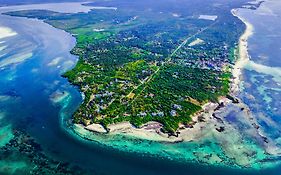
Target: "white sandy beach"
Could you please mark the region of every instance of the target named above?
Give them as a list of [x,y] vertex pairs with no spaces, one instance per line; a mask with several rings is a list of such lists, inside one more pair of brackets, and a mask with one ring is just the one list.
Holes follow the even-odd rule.
[[248,51],[248,39],[252,34],[253,36],[254,28],[247,20],[242,17],[237,15],[237,9],[234,9],[231,11],[233,15],[237,17],[246,25],[246,29],[242,36],[241,36],[239,40],[238,51],[238,58],[232,70],[233,79],[232,83],[231,90],[233,93],[237,93],[239,90],[239,88],[241,80],[242,70],[247,63],[248,63],[250,59]]
[[[188,127],[182,126],[180,127],[178,136],[169,136],[168,134],[161,132],[162,123],[154,122],[150,122],[146,124],[139,128],[134,127],[133,125],[128,122],[124,122],[110,125],[108,126],[109,134],[113,135],[115,134],[119,134],[136,137],[142,139],[157,141],[164,142],[170,142],[175,143],[173,142],[192,141],[199,140],[203,135],[210,134],[209,130],[214,129],[212,130],[216,131],[216,126],[217,120],[212,117],[212,113],[213,114],[218,105],[214,103],[208,103],[203,106],[203,110],[200,114],[193,117],[193,123],[192,127]],[[101,130],[102,126],[98,124],[92,124],[84,128],[91,131],[100,133],[104,133],[104,128]],[[226,99],[227,98],[223,98],[219,101],[225,103],[230,103],[230,100]],[[204,118],[205,122],[199,122],[200,118]],[[212,128],[211,126],[206,127],[207,123],[213,124]],[[204,129],[208,129],[206,130],[203,132]]]
[[[230,110],[226,107],[217,108],[219,104],[212,103],[208,103],[203,106],[203,111],[192,118],[194,122],[189,126],[180,126],[177,137],[166,134],[161,132],[161,124],[156,122],[149,122],[140,128],[136,128],[127,122],[111,125],[107,128],[111,131],[107,134],[111,135],[120,134],[148,140],[164,142],[182,142],[199,141],[208,138],[215,138],[219,143],[223,143],[221,146],[227,156],[233,158],[237,163],[239,165],[247,167],[251,164],[254,159],[247,155],[246,153],[253,151],[252,145],[245,146],[243,139],[243,136],[237,128],[230,123],[224,118]],[[237,15],[237,10],[231,10],[232,14],[240,19],[246,26],[246,30],[240,38],[238,48],[238,58],[232,70],[233,77],[231,85],[231,95],[234,96],[239,92],[242,72],[242,70],[249,61],[248,46],[247,40],[253,33],[254,29],[252,25],[244,19]],[[236,106],[237,110],[243,113],[240,120],[250,128],[246,132],[256,138],[262,138],[262,132],[256,127],[258,126],[257,121],[253,118],[249,109],[244,103],[233,104],[232,101],[224,97],[219,100],[226,106],[229,104]],[[101,133],[105,133],[105,129],[100,125],[95,124],[87,126],[87,130]],[[270,145],[269,143],[266,150],[269,153],[276,152],[275,147]],[[263,152],[263,150],[259,148],[255,148],[257,152]]]
[[[203,112],[193,117],[193,125],[191,128],[181,127],[183,129],[179,129],[180,133],[178,137],[172,136],[168,136],[168,134],[162,133],[159,127],[147,129],[147,125],[155,124],[156,122],[149,123],[140,128],[136,128],[128,122],[121,123],[108,126],[110,131],[109,134],[121,134],[133,136],[140,138],[149,140],[170,142],[189,141],[201,139],[200,138],[205,135],[211,134],[213,133],[208,131],[212,130],[216,131],[216,125],[218,121],[212,117],[212,115],[219,104],[208,103],[203,106]],[[246,29],[244,33],[239,40],[239,57],[232,71],[234,77],[232,81],[231,88],[231,93],[234,94],[239,91],[239,88],[242,71],[241,70],[244,66],[249,60],[249,57],[247,47],[247,40],[253,33],[253,26],[241,17],[237,17],[240,19],[246,24]],[[98,132],[102,126],[95,124],[91,125],[86,128],[95,132]],[[226,105],[227,104],[232,102],[226,98],[221,98],[220,102],[222,102]],[[199,117],[204,118],[205,122],[199,122]],[[212,124],[212,127],[210,126],[205,130],[207,123]],[[233,15],[237,16],[235,10],[232,10]]]

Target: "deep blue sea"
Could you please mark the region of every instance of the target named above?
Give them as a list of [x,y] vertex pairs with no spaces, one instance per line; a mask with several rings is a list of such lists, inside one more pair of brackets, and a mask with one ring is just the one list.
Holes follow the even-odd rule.
[[[236,168],[214,166],[202,164],[198,162],[184,162],[172,160],[160,155],[154,156],[145,153],[133,153],[131,148],[125,148],[121,151],[83,139],[74,133],[69,122],[72,114],[78,107],[83,99],[77,88],[69,84],[67,80],[61,77],[62,73],[72,68],[78,59],[68,52],[75,46],[75,39],[69,34],[53,27],[38,20],[0,15],[0,146],[6,144],[13,135],[13,130],[22,130],[36,140],[41,146],[45,155],[62,163],[66,162],[85,170],[88,174],[123,175],[157,175],[161,174],[184,175],[258,175],[281,175],[281,164],[269,169],[259,170],[243,170]],[[267,1],[257,10],[242,9],[238,12],[256,27],[254,34],[249,41],[249,52],[252,60],[245,66],[243,73],[243,90],[240,95],[241,97],[254,113],[264,132],[279,147],[281,143],[280,133],[281,117],[280,101],[281,97],[281,26],[280,17],[281,1]],[[19,154],[11,159],[0,159],[0,174],[28,174],[24,169],[33,169],[34,163],[28,162]],[[155,150],[154,144],[147,141],[139,141],[139,145],[151,145]],[[6,37],[2,37],[6,32]],[[120,142],[125,141],[120,138]]]

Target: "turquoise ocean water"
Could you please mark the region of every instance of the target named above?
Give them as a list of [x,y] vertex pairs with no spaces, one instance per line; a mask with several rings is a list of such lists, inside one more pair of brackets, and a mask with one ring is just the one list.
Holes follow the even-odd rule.
[[[205,164],[198,160],[199,153],[217,154],[224,158],[223,149],[213,140],[203,140],[199,143],[186,143],[172,144],[147,141],[121,135],[107,137],[100,135],[94,135],[80,131],[85,135],[100,142],[94,142],[82,138],[75,133],[70,122],[72,114],[82,101],[82,97],[76,88],[70,85],[66,79],[62,78],[61,74],[75,65],[77,58],[68,52],[75,46],[75,39],[69,34],[37,20],[0,15],[0,26],[11,35],[0,40],[0,147],[4,146],[15,134],[15,130],[20,130],[32,137],[43,149],[37,149],[45,155],[62,163],[66,162],[90,174],[145,174],[149,175],[168,174],[219,175],[230,174],[257,174],[278,175],[281,170],[279,165],[266,169],[242,169],[235,167],[212,165]],[[281,143],[280,135],[281,113],[280,107],[281,89],[281,52],[280,13],[281,3],[277,1],[268,1],[257,10],[241,9],[238,13],[254,25],[255,29],[254,35],[249,39],[249,52],[251,56],[251,60],[246,66],[243,72],[243,90],[240,95],[253,112],[266,136],[275,143],[278,148]],[[19,153],[13,154],[1,149],[2,155],[0,162],[0,174],[28,174],[27,170],[34,168],[35,163],[30,161]],[[228,113],[230,119],[239,117],[239,113]],[[280,161],[277,154],[271,161]]]

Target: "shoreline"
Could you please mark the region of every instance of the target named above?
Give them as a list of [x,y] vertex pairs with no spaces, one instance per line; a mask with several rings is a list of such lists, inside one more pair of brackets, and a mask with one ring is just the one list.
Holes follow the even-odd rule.
[[[230,124],[226,124],[225,120],[223,117],[224,111],[228,110],[224,107],[229,104],[232,105],[236,105],[238,109],[245,108],[245,112],[248,114],[249,110],[243,103],[235,104],[231,103],[231,100],[225,97],[220,99],[220,102],[224,102],[224,106],[220,107],[217,103],[208,103],[203,106],[203,112],[192,117],[193,123],[189,126],[180,126],[178,137],[174,136],[170,136],[167,134],[159,132],[159,128],[160,124],[156,122],[150,122],[144,125],[140,128],[136,128],[127,122],[115,124],[110,126],[111,132],[105,135],[104,129],[97,125],[90,128],[83,127],[83,130],[91,130],[100,133],[104,136],[117,135],[121,135],[130,136],[136,138],[158,142],[171,143],[185,142],[200,141],[206,138],[217,137],[222,137],[220,141],[228,141],[227,145],[222,145],[226,151],[225,155],[229,156],[235,160],[240,167],[247,167],[251,165],[251,160],[243,160],[245,157],[245,155],[241,155],[242,151],[232,150],[228,150],[224,147],[234,147],[231,143],[237,144],[237,142],[229,140],[233,138],[223,138],[230,134],[234,131],[236,132]],[[239,44],[239,50],[245,53],[239,53],[239,59],[235,63],[235,68],[232,69],[233,73],[233,79],[231,83],[231,95],[236,94],[239,90],[239,85],[242,72],[243,64],[249,57],[247,50],[247,40],[250,35],[245,33],[249,32],[246,27],[244,34],[240,37]],[[216,163],[225,165],[227,162],[215,154],[211,157],[215,159]],[[92,140],[90,137],[88,138],[78,134],[77,133],[74,126],[72,129],[79,136],[84,139]],[[249,121],[250,115],[241,119],[242,120]],[[207,155],[198,155],[198,160],[201,156],[205,158]],[[222,116],[213,115],[219,113],[223,113]],[[102,140],[93,140],[99,142],[102,142]],[[244,55],[243,60],[241,55]],[[245,150],[243,153],[247,153]],[[240,149],[241,145],[238,149]]]
[[[155,122],[149,122],[145,124],[140,128],[137,128],[128,122],[114,124],[109,126],[110,132],[107,132],[100,124],[95,124],[86,127],[82,125],[75,124],[68,120],[68,128],[74,134],[82,139],[92,141],[115,148],[120,150],[124,149],[129,149],[129,145],[134,144],[130,139],[144,140],[165,145],[174,145],[176,147],[181,145],[198,143],[199,152],[193,152],[197,150],[183,150],[179,147],[180,150],[176,151],[177,156],[189,160],[199,161],[203,163],[243,168],[256,168],[270,166],[270,163],[261,164],[261,160],[257,157],[247,154],[256,150],[260,154],[270,154],[270,152],[274,152],[274,148],[269,145],[265,145],[265,141],[261,141],[264,145],[255,146],[245,141],[243,136],[236,127],[235,123],[229,123],[226,116],[234,111],[238,112],[243,111],[243,115],[237,119],[248,124],[251,128],[250,134],[255,138],[264,138],[262,132],[254,127],[258,127],[257,123],[251,115],[248,107],[237,98],[242,73],[242,69],[249,58],[247,47],[247,39],[252,35],[253,29],[252,25],[234,13],[237,11],[231,10],[232,14],[240,19],[246,25],[246,29],[239,39],[239,53],[234,66],[231,67],[232,75],[230,86],[230,91],[229,95],[233,96],[235,100],[225,97],[221,97],[218,101],[224,105],[217,103],[207,103],[201,107],[204,109],[193,116],[191,124],[185,126],[181,125],[177,131],[177,136],[167,134],[160,131],[162,124]],[[122,138],[130,138],[126,143],[120,144],[121,148],[116,143],[121,141],[119,135]],[[205,145],[204,141],[218,146],[214,149]],[[166,154],[175,154],[173,147]],[[191,160],[188,156],[194,156]],[[161,151],[166,153],[166,150]],[[114,140],[116,138],[119,140]]]
[[[234,9],[230,11],[234,16],[240,19],[246,26],[244,33],[240,36],[237,50],[236,51],[236,60],[235,65],[231,67],[232,78],[230,80],[230,90],[229,94],[232,98],[226,97],[219,97],[219,103],[214,103],[208,102],[202,106],[202,110],[192,117],[192,122],[188,125],[180,125],[175,135],[171,135],[161,132],[161,124],[157,122],[149,122],[138,128],[135,127],[128,122],[113,124],[108,127],[110,131],[106,131],[100,124],[93,124],[86,127],[81,125],[75,124],[73,128],[74,132],[82,137],[101,143],[104,141],[97,139],[93,139],[90,135],[86,136],[81,135],[81,130],[87,131],[93,135],[100,134],[105,137],[121,136],[155,142],[172,144],[181,143],[199,143],[205,140],[213,140],[214,144],[218,144],[227,158],[222,158],[219,154],[213,153],[211,155],[215,161],[205,159],[205,157],[197,157],[197,159],[204,159],[204,162],[210,164],[221,164],[235,166],[248,169],[249,168],[257,169],[271,166],[270,162],[262,163],[263,158],[258,157],[258,154],[271,155],[275,155],[276,151],[274,145],[263,133],[258,123],[252,115],[249,107],[245,104],[237,97],[241,89],[242,73],[242,69],[250,59],[250,55],[248,53],[248,38],[253,35],[254,27],[247,20],[237,14],[238,9]],[[244,136],[239,127],[239,123],[243,123],[250,128],[243,131],[256,140],[254,144],[244,139]],[[237,120],[239,121],[234,122],[229,119],[229,115],[233,112],[237,113]],[[234,162],[229,164],[227,160],[229,157]],[[255,155],[250,155],[247,153],[256,151]],[[75,128],[79,128],[76,132]]]
[[[212,123],[215,125],[218,121],[216,120],[224,120],[214,117],[214,112],[222,112],[224,109],[224,107],[233,102],[226,97],[220,97],[219,103],[215,103],[209,102],[203,105],[202,109],[199,113],[192,117],[192,122],[187,126],[179,126],[176,136],[167,134],[160,131],[162,124],[152,121],[145,124],[139,128],[134,127],[133,125],[128,122],[117,123],[109,125],[109,132],[105,130],[102,125],[98,124],[92,124],[87,126],[83,126],[83,128],[94,133],[100,133],[104,134],[113,135],[119,134],[136,137],[136,138],[154,141],[173,143],[178,143],[178,142],[199,140],[198,135],[201,135],[202,128],[205,128],[206,123]],[[239,39],[238,50],[238,58],[235,63],[231,70],[233,78],[231,78],[230,88],[230,92],[229,94],[235,97],[235,100],[237,100],[237,95],[240,89],[240,85],[242,73],[242,69],[249,59],[247,39],[253,34],[253,26],[248,22],[244,19],[236,14],[237,8],[230,11],[234,16],[238,17],[246,26],[246,28],[244,32]],[[213,128],[219,132],[223,128]],[[223,106],[218,105],[223,103]]]
[[[82,127],[86,130],[96,133],[107,135],[121,135],[135,137],[135,138],[147,140],[159,142],[173,143],[184,142],[195,141],[201,139],[197,136],[201,134],[202,128],[205,128],[206,123],[210,122],[211,123],[217,123],[216,119],[212,116],[216,111],[219,112],[221,111],[219,105],[219,104],[209,102],[202,106],[202,111],[192,117],[192,122],[187,126],[181,125],[177,131],[176,130],[177,135],[169,135],[171,134],[161,132],[162,124],[155,121],[151,121],[143,125],[138,129],[129,122],[123,122],[109,125],[108,127],[109,131],[106,131],[102,125],[98,124],[93,124],[86,126],[80,124],[76,125]],[[226,105],[232,102],[225,97],[220,99],[220,103]]]
[[[65,105],[61,109],[67,117],[59,116],[60,120],[60,126],[62,131],[67,133],[71,139],[71,143],[81,142],[84,144],[83,140],[94,142],[94,141],[102,143],[107,146],[103,138],[106,139],[112,135],[124,135],[138,138],[142,140],[149,140],[161,143],[161,146],[156,149],[163,150],[154,154],[160,157],[170,158],[165,155],[177,158],[178,157],[183,159],[193,154],[195,158],[189,161],[198,164],[203,164],[207,166],[212,165],[223,167],[227,166],[230,168],[234,168],[247,167],[248,161],[244,162],[245,155],[243,154],[236,153],[235,156],[242,156],[239,160],[234,159],[242,166],[237,167],[236,164],[227,164],[228,162],[221,155],[216,152],[217,147],[210,147],[210,149],[200,148],[201,145],[206,145],[205,143],[201,144],[197,147],[188,147],[187,145],[200,142],[206,138],[210,138],[214,136],[219,137],[229,142],[224,147],[231,147],[233,142],[226,139],[231,139],[233,129],[225,126],[222,122],[226,122],[220,115],[212,116],[218,106],[217,104],[209,103],[204,105],[204,111],[192,118],[194,120],[192,125],[188,128],[184,125],[180,130],[181,134],[177,137],[173,136],[169,136],[163,133],[159,133],[155,128],[159,128],[159,123],[155,122],[149,122],[140,129],[133,126],[128,122],[116,124],[111,126],[111,133],[107,134],[103,133],[105,128],[100,128],[101,134],[92,134],[94,135],[98,135],[96,140],[90,137],[77,134],[75,128],[69,120],[63,120],[72,116],[70,116],[67,108],[72,108],[71,103],[66,103],[66,101],[70,101],[71,95],[64,98],[66,94],[64,92],[54,93],[54,99],[57,99],[56,103],[60,105]],[[118,137],[113,139],[118,140],[114,143],[129,141],[128,147],[124,142],[123,151],[129,151],[136,149],[133,144],[138,145],[142,145],[141,141],[129,140],[130,137]],[[146,142],[144,146],[148,151],[153,145]],[[78,145],[70,145],[73,149],[77,149],[78,152],[81,147],[78,146],[82,143]],[[230,100],[222,97],[221,101],[225,101],[225,103],[232,104]],[[216,113],[225,111],[227,107],[223,107],[216,111]],[[91,149],[89,151],[88,157],[94,157],[95,155],[91,155]],[[219,132],[221,127],[225,127],[225,131]],[[237,82],[240,83],[241,73]],[[212,142],[216,144],[215,140],[211,140]],[[148,154],[156,150],[155,148],[150,152]],[[197,154],[192,153],[198,150]],[[186,163],[184,159],[181,163]],[[227,136],[229,134],[228,138],[222,138]],[[225,154],[232,156],[231,154],[227,153]],[[80,157],[85,154],[79,154]],[[238,68],[236,71],[242,70]],[[239,86],[238,84],[232,83],[235,85]],[[164,153],[167,149],[167,154]],[[205,120],[202,122],[198,120]],[[98,137],[101,135],[105,137]],[[243,116],[241,120],[244,120]],[[187,142],[186,144],[181,142]],[[237,64],[237,59],[235,63]],[[241,107],[243,107],[241,102]],[[113,148],[115,148],[113,143]],[[184,148],[186,152],[183,151]]]
[[[207,123],[211,123],[215,125],[218,121],[222,120],[215,117],[212,115],[216,112],[220,112],[225,109],[218,104],[222,102],[225,106],[231,103],[231,100],[225,97],[221,97],[218,103],[213,103],[209,102],[202,106],[202,110],[193,116],[191,124],[187,126],[180,126],[178,130],[177,136],[167,134],[160,131],[162,125],[157,122],[149,122],[138,128],[135,127],[128,122],[113,124],[109,126],[110,132],[107,132],[102,126],[98,124],[94,124],[86,126],[83,126],[83,128],[89,131],[106,134],[112,135],[117,134],[132,136],[137,138],[149,140],[154,141],[167,142],[174,143],[186,141],[191,141],[201,139],[198,135],[202,135],[202,128],[206,127]],[[238,17],[241,21],[245,23],[246,27],[245,31],[239,40],[239,57],[232,69],[232,73],[233,77],[230,84],[230,92],[229,94],[235,97],[239,89],[239,85],[242,72],[241,69],[245,63],[245,62],[249,60],[249,56],[247,50],[247,40],[252,34],[253,29],[252,25],[240,17],[235,14],[235,10],[230,10],[234,16]],[[213,129],[220,132],[221,128],[216,128],[216,125]]]
[[235,64],[232,69],[232,74],[233,78],[231,86],[231,91],[235,92],[236,94],[239,90],[239,86],[242,79],[242,69],[247,63],[250,59],[250,56],[248,52],[248,39],[253,35],[254,29],[253,25],[250,23],[245,19],[237,14],[238,9],[235,9],[231,10],[232,15],[236,17],[242,21],[246,26],[246,28],[243,34],[240,36],[238,46],[238,50],[236,50],[236,52],[238,55],[238,59],[237,59]]

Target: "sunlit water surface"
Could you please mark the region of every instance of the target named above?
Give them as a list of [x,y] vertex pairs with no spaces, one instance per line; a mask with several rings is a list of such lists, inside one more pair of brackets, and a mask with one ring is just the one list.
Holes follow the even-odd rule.
[[[196,174],[200,175],[247,174],[260,174],[277,175],[281,168],[276,168],[265,170],[243,170],[235,168],[212,166],[205,165],[195,162],[187,162],[182,159],[183,155],[191,160],[197,157],[192,153],[194,149],[210,153],[214,152],[219,155],[223,155],[221,148],[211,140],[203,141],[199,144],[195,143],[166,144],[119,136],[104,137],[99,135],[89,136],[109,146],[83,139],[75,134],[69,122],[71,115],[82,101],[82,97],[76,88],[70,85],[66,79],[62,78],[61,74],[74,66],[78,59],[68,52],[75,46],[75,39],[69,34],[37,20],[0,15],[0,95],[0,136],[5,139],[0,139],[0,146],[5,145],[13,136],[12,129],[23,129],[41,145],[45,154],[57,160],[77,165],[91,174],[158,174]],[[270,2],[264,5],[264,13],[250,10],[240,10],[243,16],[247,18],[256,27],[255,34],[250,40],[250,52],[253,61],[249,62],[244,72],[244,90],[241,95],[258,117],[259,121],[264,127],[264,131],[271,138],[280,143],[280,92],[280,61],[281,43],[276,41],[280,40],[280,26],[277,21],[279,16],[277,5]],[[0,174],[5,173],[11,173],[14,167],[19,172],[32,164],[21,159],[19,154],[17,161],[11,165],[8,170],[1,167],[11,160],[0,160]],[[38,8],[54,10],[62,12],[73,9],[69,12],[89,11],[89,7],[75,9],[73,4],[71,9],[61,4],[52,9],[52,5],[28,6],[18,9],[34,9]],[[268,25],[261,23],[261,21],[268,21]],[[268,13],[268,6],[272,13]],[[269,25],[273,28],[263,27]]]

